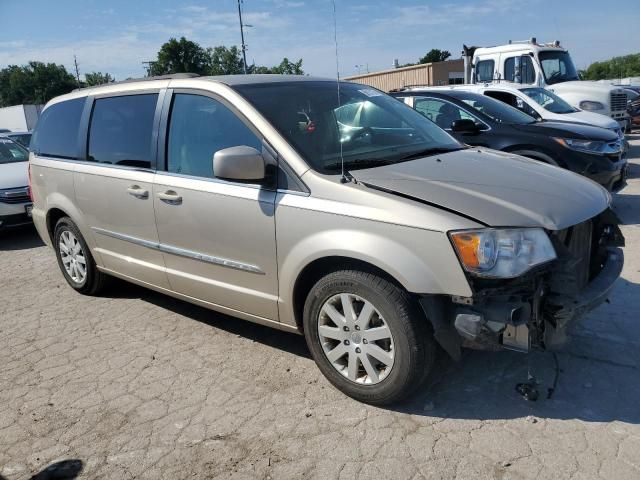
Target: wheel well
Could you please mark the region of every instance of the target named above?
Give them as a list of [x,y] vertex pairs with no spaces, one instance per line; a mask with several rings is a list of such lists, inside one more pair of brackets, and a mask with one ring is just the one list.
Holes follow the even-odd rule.
[[51,208],[47,213],[46,221],[47,229],[50,238],[53,242],[53,236],[55,227],[60,218],[68,216],[63,210],[56,208]]
[[307,265],[297,277],[293,292],[293,307],[296,324],[301,333],[303,330],[303,315],[304,305],[308,294],[317,281],[328,274],[340,270],[356,270],[370,272],[393,283],[399,287],[404,289],[401,283],[388,273],[372,264],[364,261],[347,257],[335,256],[319,258]]
[[527,157],[553,165],[558,165],[558,162],[554,159],[552,155],[541,149],[540,147],[527,145],[517,145],[515,146],[508,147],[505,151],[512,153],[524,152],[521,154]]

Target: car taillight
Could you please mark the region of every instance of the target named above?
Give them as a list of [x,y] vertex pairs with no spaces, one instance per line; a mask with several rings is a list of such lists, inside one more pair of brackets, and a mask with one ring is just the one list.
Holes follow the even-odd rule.
[[28,168],[28,192],[30,200],[33,202],[32,186],[31,173],[31,164],[29,161]]

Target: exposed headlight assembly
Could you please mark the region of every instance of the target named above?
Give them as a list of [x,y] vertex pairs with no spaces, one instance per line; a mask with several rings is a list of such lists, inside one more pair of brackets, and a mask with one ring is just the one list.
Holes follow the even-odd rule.
[[582,101],[579,103],[579,107],[584,110],[591,111],[603,110],[605,109],[605,105],[603,103],[595,101]]
[[588,153],[602,153],[605,148],[605,143],[601,141],[596,141],[577,139],[572,139],[552,137],[552,139],[561,145],[565,147],[573,150],[580,151]]
[[474,275],[491,278],[511,278],[519,276],[536,266],[556,259],[556,253],[547,234],[540,228],[524,228],[522,229],[489,229],[456,231],[449,234],[463,268]]

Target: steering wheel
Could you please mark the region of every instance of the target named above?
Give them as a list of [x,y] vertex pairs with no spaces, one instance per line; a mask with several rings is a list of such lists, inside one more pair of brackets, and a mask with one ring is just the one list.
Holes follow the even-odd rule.
[[563,75],[559,70],[550,75],[549,80],[551,80],[559,78]]
[[358,131],[351,137],[350,141],[352,142],[357,140],[363,137],[367,134],[369,134],[373,137],[375,134],[371,127],[363,127],[362,129]]

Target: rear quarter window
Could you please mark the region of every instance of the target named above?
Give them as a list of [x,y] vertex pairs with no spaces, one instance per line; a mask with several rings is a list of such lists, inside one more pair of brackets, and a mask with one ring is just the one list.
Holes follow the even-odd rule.
[[30,148],[38,155],[66,159],[78,159],[78,132],[82,113],[84,106],[85,98],[78,98],[57,103],[47,108],[41,115],[32,138]]

